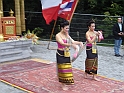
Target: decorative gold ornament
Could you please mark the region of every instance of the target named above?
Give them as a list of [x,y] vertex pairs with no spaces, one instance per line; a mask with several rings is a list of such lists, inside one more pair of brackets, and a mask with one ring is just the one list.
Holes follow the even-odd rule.
[[12,10],[11,8],[9,13],[11,17],[12,16],[13,17],[14,12]]
[[3,13],[0,9],[0,17],[1,17]]
[[0,42],[3,42],[4,40],[3,34],[0,34]]
[[24,36],[28,39],[32,39],[32,43],[35,44],[39,44],[38,39],[40,38],[36,36],[36,33],[35,35],[33,31],[31,34],[30,30],[28,30],[26,35]]

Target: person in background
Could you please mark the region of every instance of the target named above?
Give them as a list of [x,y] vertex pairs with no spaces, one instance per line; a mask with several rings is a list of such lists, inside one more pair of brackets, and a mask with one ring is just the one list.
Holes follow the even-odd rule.
[[122,18],[120,17],[119,16],[118,21],[117,23],[113,25],[113,33],[115,41],[114,48],[114,52],[116,57],[122,56],[120,54],[120,53],[119,49],[120,51],[120,47],[122,43],[122,36],[124,36],[124,24],[122,22]]
[[[69,47],[71,47],[71,46],[76,49],[76,45],[81,45],[79,46],[83,47],[83,43],[78,41],[73,40],[69,35],[68,33],[69,29],[69,22],[65,20],[61,22],[60,25],[60,32],[56,34],[56,39],[58,47],[57,50],[56,55],[57,65],[58,79],[59,81],[62,85],[62,89],[64,90],[68,90],[67,84],[68,85],[74,84],[73,74],[72,71],[72,67],[70,57]],[[71,43],[66,42],[68,41],[69,38],[71,41]]]
[[88,78],[88,74],[91,75],[93,75],[92,79],[97,80],[99,80],[96,78],[98,66],[98,53],[96,44],[97,40],[98,42],[102,41],[100,40],[103,39],[103,35],[101,39],[101,37],[102,31],[97,31],[99,32],[95,31],[95,22],[91,20],[88,24],[88,31],[86,33],[86,42],[87,40],[86,49],[86,53],[87,57],[86,55],[85,66],[85,78]]

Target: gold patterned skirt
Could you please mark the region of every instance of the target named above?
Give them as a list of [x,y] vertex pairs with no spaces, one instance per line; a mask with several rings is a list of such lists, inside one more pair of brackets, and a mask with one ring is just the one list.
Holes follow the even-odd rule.
[[57,62],[57,69],[59,82],[66,84],[74,84],[74,82],[72,70],[72,66],[70,61],[70,57],[64,57],[64,51],[57,50],[56,56]]
[[98,64],[98,55],[96,51],[96,53],[92,53],[92,47],[88,46],[86,48],[87,59],[86,57],[85,64],[85,72],[89,74],[97,74]]

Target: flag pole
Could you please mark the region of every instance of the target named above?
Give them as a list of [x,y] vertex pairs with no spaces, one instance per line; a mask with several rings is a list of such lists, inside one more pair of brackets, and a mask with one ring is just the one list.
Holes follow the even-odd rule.
[[54,25],[52,29],[52,30],[49,41],[47,48],[47,49],[51,49],[49,48],[50,42],[52,39],[52,38],[54,31],[56,24],[57,20],[55,20]]
[[75,5],[71,16],[69,22],[71,22],[72,18],[76,8],[79,1],[80,0],[77,0]]
[[67,20],[68,20],[70,24],[72,19],[72,18],[77,5],[79,1],[80,0],[77,0],[72,13],[69,21],[68,19],[69,15],[67,16]]

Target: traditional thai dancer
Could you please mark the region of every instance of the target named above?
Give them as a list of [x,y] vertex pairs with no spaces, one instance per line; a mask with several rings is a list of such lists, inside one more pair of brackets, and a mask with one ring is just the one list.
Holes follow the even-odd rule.
[[99,32],[95,31],[95,22],[94,21],[90,21],[88,24],[88,31],[86,33],[86,38],[87,42],[86,47],[86,54],[87,56],[85,62],[85,78],[87,78],[87,74],[93,75],[93,77],[92,78],[96,80],[99,80],[96,78],[98,67],[98,53],[96,44],[97,40],[99,42],[103,39],[102,32],[103,31],[97,31]]
[[[68,90],[68,89],[67,85],[74,84],[73,74],[72,71],[72,67],[70,57],[69,47],[72,46],[76,49],[76,45],[81,45],[79,46],[83,47],[83,43],[78,41],[74,41],[69,35],[68,33],[69,29],[69,22],[65,20],[64,21],[60,23],[60,31],[57,35],[56,33],[56,39],[58,46],[57,52],[56,53],[57,65],[58,79],[59,81],[62,85],[62,89],[64,90]],[[69,39],[71,40],[71,43],[67,43],[68,38]]]

